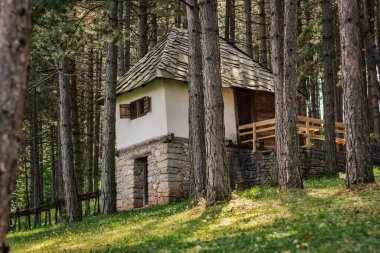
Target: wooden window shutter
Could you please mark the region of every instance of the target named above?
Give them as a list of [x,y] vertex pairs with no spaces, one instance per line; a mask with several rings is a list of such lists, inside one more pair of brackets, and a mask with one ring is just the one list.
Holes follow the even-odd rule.
[[130,116],[130,104],[120,104],[120,117],[121,119],[130,118],[131,114]]
[[131,101],[130,108],[130,118],[133,119],[137,118],[138,117],[137,108],[137,104],[136,102],[138,101],[133,101],[132,103]]
[[146,114],[146,113],[151,111],[151,97],[146,96],[146,97],[143,98],[143,113]]

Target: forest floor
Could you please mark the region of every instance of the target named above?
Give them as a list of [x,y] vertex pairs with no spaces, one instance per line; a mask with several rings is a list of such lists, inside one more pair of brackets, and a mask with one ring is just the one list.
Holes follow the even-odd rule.
[[[234,192],[232,200],[228,203],[209,208],[186,201],[139,210],[128,211],[106,216],[92,216],[71,225],[61,224],[25,231],[11,233],[9,237],[13,252],[57,252],[61,251],[122,252],[285,252],[380,252],[380,186],[376,184],[355,187],[352,191],[345,189],[343,175],[338,178],[326,178],[305,180],[305,190],[278,191],[279,189],[266,186],[259,186],[243,191]],[[375,169],[377,182],[380,182],[380,169]]]

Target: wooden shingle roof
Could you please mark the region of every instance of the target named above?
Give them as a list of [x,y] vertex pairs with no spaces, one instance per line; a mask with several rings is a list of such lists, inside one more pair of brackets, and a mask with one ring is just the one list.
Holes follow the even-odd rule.
[[[173,79],[187,82],[188,64],[188,34],[186,30],[176,28],[170,33],[158,44],[132,67],[128,72],[118,79],[117,90],[118,95],[144,85],[156,78],[162,78]],[[227,43],[224,39],[220,38],[222,85],[224,87],[234,87],[274,92],[274,87],[271,71],[263,67],[237,48]]]

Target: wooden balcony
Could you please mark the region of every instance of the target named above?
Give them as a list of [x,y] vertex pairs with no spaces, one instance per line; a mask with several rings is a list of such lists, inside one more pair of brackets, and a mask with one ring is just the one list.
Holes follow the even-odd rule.
[[[259,149],[263,150],[275,148],[275,118],[243,125],[239,126],[239,133],[240,143],[251,143],[253,152],[255,152]],[[325,140],[324,129],[325,121],[320,119],[313,118],[301,116],[297,116],[298,120],[297,124],[300,141],[300,145],[303,147],[309,148],[316,145],[320,142]],[[337,145],[345,145],[344,129],[345,127],[344,123],[340,122],[335,122],[336,141]]]

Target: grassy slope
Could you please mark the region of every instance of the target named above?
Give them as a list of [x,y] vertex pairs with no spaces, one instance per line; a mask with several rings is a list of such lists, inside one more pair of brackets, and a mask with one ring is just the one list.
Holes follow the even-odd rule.
[[[204,251],[217,252],[374,252],[380,252],[380,189],[378,185],[361,186],[349,191],[345,189],[343,178],[325,178],[305,181],[306,190],[281,192],[277,189],[266,186],[261,186],[240,192],[235,192],[233,199],[230,203],[206,209],[201,205],[197,206],[187,201],[141,210],[130,211],[104,217],[96,216],[87,218],[82,222],[70,225],[59,225],[9,234],[10,242],[14,252],[55,252],[59,251],[124,252],[200,252]],[[376,169],[377,179],[380,180],[380,171]]]

